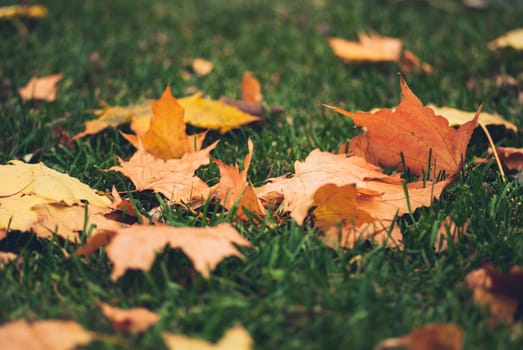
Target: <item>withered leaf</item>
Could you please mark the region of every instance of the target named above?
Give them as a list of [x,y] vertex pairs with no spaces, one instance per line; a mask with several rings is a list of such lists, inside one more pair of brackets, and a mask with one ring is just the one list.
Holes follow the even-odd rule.
[[464,334],[462,328],[454,324],[428,324],[414,329],[410,333],[399,338],[392,338],[381,341],[374,349],[375,350],[407,349],[410,350],[432,350],[436,349],[441,350],[461,350],[463,346]]
[[135,333],[142,333],[152,326],[160,319],[159,315],[145,308],[137,308],[125,309],[117,308],[105,303],[100,305],[105,316],[113,322],[113,326],[114,330]]
[[111,279],[116,280],[124,274],[127,269],[149,270],[153,262],[156,254],[164,249],[166,245],[174,249],[180,248],[194,264],[195,269],[205,277],[208,277],[217,264],[226,257],[232,256],[243,257],[233,244],[248,246],[252,244],[240,235],[233,226],[227,223],[223,223],[215,227],[194,228],[190,227],[174,227],[161,224],[153,225],[134,225],[128,228],[120,229],[107,247],[107,255],[114,265]]
[[33,77],[25,86],[18,89],[20,95],[23,100],[32,100],[30,99],[45,100],[51,102],[56,100],[57,89],[57,85],[59,81],[63,78],[63,74],[55,74],[39,78]]
[[253,341],[250,335],[243,327],[238,326],[228,330],[224,336],[215,344],[203,340],[191,338],[183,335],[179,335],[166,332],[163,333],[163,338],[169,350],[251,350],[253,347]]

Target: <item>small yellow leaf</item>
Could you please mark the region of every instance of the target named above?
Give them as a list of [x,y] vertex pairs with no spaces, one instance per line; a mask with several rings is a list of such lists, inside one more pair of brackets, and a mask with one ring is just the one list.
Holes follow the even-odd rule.
[[185,122],[192,125],[202,128],[219,129],[221,133],[225,133],[242,125],[250,123],[259,120],[259,118],[241,111],[240,110],[225,104],[220,101],[216,101],[202,98],[200,93],[191,96],[178,99],[178,103],[182,106],[185,111]]
[[[440,107],[430,104],[426,106],[433,110],[436,115],[440,115],[445,117],[449,122],[449,126],[458,126],[462,125],[471,120],[474,116],[476,112],[469,112],[453,108],[447,107]],[[503,118],[502,116],[496,113],[492,114],[491,113],[481,112],[478,119],[478,123],[485,126],[492,125],[500,125],[512,131],[517,132],[517,126]]]
[[190,338],[186,336],[174,334],[167,332],[163,332],[163,338],[169,350],[249,350],[253,348],[253,340],[247,331],[242,327],[238,326],[228,330],[226,334],[215,345],[209,342],[204,340]]
[[523,50],[523,28],[519,28],[508,32],[492,41],[488,45],[490,49],[496,49],[506,47],[512,47],[515,49],[520,51]]
[[18,89],[19,93],[21,97],[24,101],[33,99],[40,100],[46,100],[51,102],[56,100],[57,86],[58,82],[63,78],[63,74],[55,74],[39,78],[33,77],[25,86]]
[[200,77],[206,76],[207,75],[211,73],[213,69],[213,63],[210,61],[206,59],[201,58],[197,58],[193,60],[191,65],[194,72]]
[[8,6],[0,7],[0,19],[8,20],[16,17],[39,18],[43,18],[48,16],[48,12],[47,8],[41,5],[30,5],[32,6],[24,5],[14,5],[12,6]]

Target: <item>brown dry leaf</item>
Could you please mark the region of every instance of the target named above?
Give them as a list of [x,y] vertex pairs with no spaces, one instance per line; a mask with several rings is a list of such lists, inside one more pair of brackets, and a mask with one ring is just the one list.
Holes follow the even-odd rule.
[[247,71],[243,73],[241,89],[242,93],[242,101],[250,103],[255,103],[259,104],[263,101],[263,97],[260,84],[258,80],[254,76],[251,72]]
[[185,131],[186,127],[184,120],[184,109],[171,94],[170,86],[167,86],[161,98],[152,102],[152,115],[149,128],[146,133],[140,136],[144,149],[149,153],[154,156],[165,160],[177,158],[181,158],[184,154],[193,152],[198,150],[194,136],[188,136]]
[[102,302],[101,307],[104,315],[113,322],[113,328],[117,331],[136,333],[142,333],[155,324],[160,319],[159,315],[145,308],[139,308],[123,309],[117,308]]
[[198,339],[190,338],[184,335],[179,335],[166,332],[163,333],[163,338],[169,350],[251,350],[253,347],[253,340],[247,331],[242,326],[238,326],[228,330],[224,336],[215,344],[210,343],[210,342]]
[[492,41],[487,45],[491,49],[495,49],[507,47],[511,47],[519,51],[523,50],[523,28],[519,28],[508,32]]
[[159,159],[146,152],[141,144],[138,144],[138,148],[135,154],[127,161],[119,160],[121,166],[114,166],[110,170],[118,171],[130,178],[137,190],[141,191],[146,190],[152,190],[161,193],[168,199],[176,203],[189,203],[194,199],[206,199],[209,195],[209,188],[207,184],[193,173],[201,166],[210,163],[210,152],[217,146],[216,142],[205,149],[196,152],[184,154],[181,159],[175,159],[165,160]]
[[448,247],[448,239],[451,238],[454,243],[458,242],[461,235],[467,230],[469,223],[468,221],[464,223],[461,227],[456,224],[454,220],[451,216],[446,216],[440,223],[434,244],[435,252],[439,253],[445,251]]
[[482,306],[489,310],[495,320],[507,324],[513,323],[515,313],[517,309],[519,302],[523,296],[523,268],[516,266],[504,273],[498,270],[490,264],[485,264],[482,268],[469,272],[465,279],[468,288],[472,290],[474,303]]
[[403,45],[401,39],[386,37],[376,34],[367,35],[362,33],[358,33],[359,42],[346,40],[341,38],[329,38],[328,42],[335,54],[337,56],[345,62],[398,62],[400,59]]
[[33,77],[25,86],[18,89],[19,93],[21,97],[24,101],[33,99],[42,100],[46,100],[50,102],[56,100],[57,87],[57,83],[63,78],[63,74],[60,73],[39,78]]
[[0,251],[0,269],[4,268],[5,265],[14,260],[18,257],[17,256],[15,253],[10,252],[6,252]]
[[199,77],[203,77],[211,73],[213,69],[213,63],[210,61],[206,59],[201,58],[197,58],[192,61],[191,65],[192,69]]
[[4,6],[0,7],[0,20],[7,20],[12,19],[17,17],[36,18],[44,18],[48,16],[48,12],[47,8],[41,5],[13,5],[11,6]]
[[6,165],[0,165],[0,197],[23,196],[40,196],[44,201],[57,203],[62,202],[68,205],[81,204],[83,200],[86,200],[92,205],[103,207],[109,206],[111,202],[108,197],[101,196],[88,186],[77,179],[70,176],[47,167],[43,163],[31,164],[16,160],[12,160]]
[[49,320],[30,322],[23,320],[18,320],[6,323],[0,326],[0,336],[2,348],[12,350],[69,350],[74,349],[79,346],[89,344],[94,338],[94,334],[87,331],[74,321],[67,321]]
[[400,62],[399,62],[401,69],[404,73],[419,72],[421,71],[427,74],[433,74],[433,69],[431,65],[427,63],[422,63],[418,57],[414,53],[409,50],[405,50],[402,57]]
[[257,196],[254,187],[247,182],[247,174],[253,154],[253,143],[249,138],[248,143],[249,152],[245,158],[243,171],[239,171],[238,167],[227,165],[219,160],[214,160],[218,167],[220,172],[220,182],[213,188],[217,198],[221,200],[222,205],[229,210],[236,206],[238,209],[236,213],[237,217],[244,220],[248,218],[244,210],[245,209],[260,217],[264,217],[265,210]]
[[519,171],[523,169],[523,148],[503,147],[496,147],[496,151],[502,162],[509,170],[517,170]]
[[314,149],[303,162],[296,161],[294,166],[295,172],[293,176],[289,177],[282,176],[277,178],[269,179],[269,183],[257,189],[258,195],[262,201],[271,202],[280,197],[284,200],[283,210],[290,212],[293,219],[302,224],[307,214],[308,210],[314,203],[313,197],[315,192],[322,186],[331,183],[339,186],[355,184],[359,192],[366,191],[372,194],[379,194],[367,185],[367,180],[374,179],[401,185],[401,178],[385,175],[380,168],[367,162],[362,157],[348,157],[344,154],[333,154]]
[[399,338],[390,338],[382,341],[373,349],[376,350],[405,349],[414,350],[461,350],[463,347],[464,333],[461,327],[453,324],[427,324],[412,330],[410,333]]
[[424,107],[421,102],[410,90],[405,81],[401,77],[402,100],[395,110],[383,109],[374,113],[368,112],[351,113],[336,107],[327,106],[352,119],[356,125],[365,127],[368,132],[352,139],[349,144],[349,151],[366,159],[372,163],[387,167],[402,168],[402,154],[406,165],[412,174],[420,176],[426,171],[430,157],[431,173],[437,175],[443,170],[447,176],[453,177],[458,175],[463,165],[467,146],[479,116],[479,109],[473,119],[463,124],[457,130],[452,128],[444,117],[435,114],[430,108]]
[[233,226],[227,223],[223,223],[215,227],[194,228],[190,227],[174,227],[160,224],[156,225],[133,225],[132,227],[120,229],[107,247],[107,255],[114,265],[111,279],[116,280],[120,277],[129,269],[138,269],[147,271],[153,263],[156,253],[161,252],[168,244],[172,249],[180,248],[194,264],[195,269],[205,277],[209,277],[211,271],[226,257],[232,256],[243,257],[234,245],[251,246],[251,243],[240,235]]
[[223,134],[231,130],[260,119],[257,117],[246,113],[222,102],[203,98],[201,94],[198,93],[192,96],[182,98],[178,100],[179,104],[185,109],[185,122],[194,126],[202,128],[217,129]]
[[[427,107],[433,110],[435,114],[443,116],[448,120],[450,126],[460,126],[473,119],[475,115],[475,112],[471,112],[463,111],[458,109],[447,107],[438,107],[430,103]],[[491,113],[481,112],[478,119],[478,124],[481,124],[485,126],[494,125],[504,126],[507,129],[512,131],[517,132],[517,126],[503,118],[502,116],[496,113]]]

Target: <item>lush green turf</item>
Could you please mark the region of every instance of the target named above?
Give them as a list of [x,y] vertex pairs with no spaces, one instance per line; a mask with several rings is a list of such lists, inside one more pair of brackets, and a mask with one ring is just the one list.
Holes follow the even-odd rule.
[[[255,153],[249,176],[254,185],[291,171],[295,160],[302,160],[313,148],[332,151],[355,133],[350,121],[322,108],[322,102],[355,111],[399,103],[398,67],[392,64],[348,66],[336,59],[324,39],[329,36],[355,38],[357,31],[373,31],[404,39],[406,47],[434,66],[434,75],[410,74],[405,78],[421,100],[474,111],[481,102],[485,111],[497,111],[520,126],[522,109],[510,88],[491,86],[467,89],[468,79],[489,79],[504,72],[515,76],[523,71],[522,55],[510,49],[495,53],[486,49],[487,41],[522,24],[523,8],[503,7],[481,12],[464,9],[458,1],[335,1],[319,0],[297,1],[148,1],[144,0],[82,1],[46,1],[52,17],[30,26],[30,34],[21,38],[9,22],[0,22],[0,161],[5,162],[42,148],[36,159],[107,192],[114,183],[119,190],[133,189],[130,181],[120,174],[103,171],[116,163],[115,155],[126,158],[134,151],[113,129],[78,141],[73,152],[59,145],[51,130],[58,124],[72,133],[82,130],[84,121],[93,117],[84,111],[98,107],[100,99],[111,104],[128,104],[159,96],[168,83],[177,97],[194,85],[216,99],[220,96],[238,97],[242,71],[251,69],[262,83],[266,105],[284,105],[285,113],[268,118],[260,125],[244,127],[223,136],[212,134],[208,141],[222,139],[213,156],[232,165],[244,158],[247,138],[254,140]],[[122,307],[145,306],[161,314],[162,320],[151,330],[140,336],[117,334],[122,344],[95,342],[88,349],[160,349],[163,330],[217,340],[230,325],[241,324],[253,335],[257,349],[369,349],[385,337],[398,336],[428,322],[454,322],[464,327],[466,348],[521,349],[523,342],[509,328],[487,329],[486,318],[474,304],[462,281],[467,272],[489,261],[502,268],[523,263],[522,186],[512,179],[503,184],[495,167],[468,162],[459,181],[448,189],[440,201],[399,220],[405,235],[405,250],[399,251],[363,243],[348,251],[333,251],[317,239],[318,231],[292,223],[237,226],[256,248],[243,250],[246,260],[228,259],[206,280],[195,274],[184,254],[169,249],[159,256],[150,272],[129,272],[115,284],[109,280],[111,266],[102,250],[90,259],[74,257],[65,260],[60,248],[65,243],[40,241],[27,235],[13,234],[0,243],[0,249],[20,253],[24,259],[22,265],[11,264],[0,272],[0,323],[20,318],[77,320],[89,330],[112,333],[110,324],[95,304],[103,301]],[[15,90],[33,76],[59,72],[65,73],[56,103],[21,102]],[[433,233],[440,220],[452,212],[460,222],[471,221],[464,239],[440,255],[432,250]],[[192,226],[213,225],[231,218],[211,206],[203,217],[168,209],[163,218],[171,224]],[[207,78],[181,79],[187,60],[200,56],[214,61],[215,69]],[[467,158],[486,155],[487,144],[480,131],[474,135]],[[144,212],[159,203],[154,194],[132,194]],[[522,147],[521,136],[493,131],[500,144]],[[199,171],[207,182],[216,183],[219,173],[213,165]],[[97,51],[104,63],[92,63],[88,57]]]

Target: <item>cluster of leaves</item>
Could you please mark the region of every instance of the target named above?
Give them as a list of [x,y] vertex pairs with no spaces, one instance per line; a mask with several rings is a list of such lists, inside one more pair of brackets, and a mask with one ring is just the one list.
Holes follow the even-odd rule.
[[[243,99],[215,101],[205,98],[199,93],[188,97],[174,98],[168,86],[159,99],[129,106],[107,106],[94,112],[99,118],[86,123],[85,130],[74,136],[75,140],[129,122],[132,134],[121,134],[137,149],[128,160],[118,159],[119,165],[105,170],[119,172],[129,178],[137,192],[153,191],[167,204],[157,208],[160,212],[169,206],[185,212],[206,215],[198,209],[207,205],[220,206],[232,221],[212,227],[174,227],[162,221],[162,216],[139,214],[130,198],[122,199],[119,190],[113,187],[112,196],[102,195],[76,179],[40,164],[30,164],[15,160],[0,167],[0,240],[10,232],[31,232],[41,238],[60,237],[73,244],[74,255],[90,255],[103,247],[113,265],[111,278],[116,281],[132,268],[147,271],[166,246],[184,251],[196,270],[206,278],[226,256],[244,257],[236,246],[252,247],[252,243],[240,234],[235,226],[269,221],[284,224],[291,220],[317,229],[318,236],[333,248],[351,249],[360,240],[381,243],[394,249],[403,249],[403,236],[397,219],[439,199],[444,190],[460,178],[472,132],[479,125],[501,124],[515,131],[516,127],[499,117],[479,113],[451,115],[456,112],[432,106],[424,106],[401,77],[402,100],[396,108],[354,113],[336,107],[326,106],[348,117],[366,132],[341,145],[338,154],[315,149],[302,161],[296,161],[293,174],[268,179],[265,185],[256,188],[248,181],[248,174],[255,145],[249,140],[242,170],[210,156],[218,141],[205,146],[207,132],[188,135],[187,125],[226,132],[248,123],[259,121],[264,109],[260,85],[250,73],[245,72],[242,84]],[[0,335],[16,344],[31,339],[52,348],[70,348],[97,339],[104,340],[103,335],[88,332],[73,322],[45,321],[29,323],[20,319],[0,327]],[[392,61],[429,74],[433,71],[429,65],[423,64],[409,51],[402,51],[402,43],[398,39],[360,35],[360,43],[349,43],[333,38],[328,42],[344,61]],[[522,278],[520,268],[513,268],[509,277],[488,266],[468,276],[467,283],[476,291],[478,302],[491,305],[491,311],[503,310],[501,321],[512,322],[521,290],[506,292],[506,280]],[[463,332],[455,325],[427,325],[402,338],[385,340],[380,347],[399,346],[418,348],[430,344],[458,350],[463,342]],[[115,329],[142,333],[161,318],[147,309],[120,310],[108,304],[100,304],[104,314],[113,321]],[[64,75],[57,74],[40,79],[34,78],[18,92],[23,99],[56,100],[56,85]],[[252,347],[250,336],[242,327],[230,330],[218,344],[218,348],[248,349]],[[492,153],[504,160],[507,168],[522,170],[521,149],[499,148]],[[165,332],[164,341],[169,348],[181,348],[186,343],[196,349],[212,346]],[[220,180],[211,187],[196,171],[212,162],[219,168]],[[450,239],[460,239],[446,235],[453,222],[451,217],[441,225],[435,247],[440,252]],[[201,77],[213,69],[209,62],[193,62],[193,69]],[[3,252],[0,258],[3,262],[18,259],[12,252]],[[56,337],[57,332],[67,332],[71,338]],[[500,301],[498,294],[513,299]],[[357,55],[348,58],[347,52]]]

